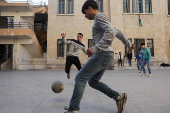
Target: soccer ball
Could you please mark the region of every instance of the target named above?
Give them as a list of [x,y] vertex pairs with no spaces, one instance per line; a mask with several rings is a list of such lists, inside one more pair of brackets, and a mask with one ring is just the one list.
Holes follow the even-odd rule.
[[54,93],[61,93],[64,89],[64,84],[60,81],[54,81],[52,84],[51,88]]

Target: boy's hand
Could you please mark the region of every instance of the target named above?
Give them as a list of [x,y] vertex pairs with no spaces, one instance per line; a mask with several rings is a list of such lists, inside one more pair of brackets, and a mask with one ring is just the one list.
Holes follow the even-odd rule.
[[141,60],[138,61],[141,63]]
[[135,44],[132,44],[131,50],[134,49],[135,49]]
[[94,53],[92,49],[93,48],[88,48],[87,50],[87,54],[90,56],[92,56]]
[[66,33],[62,33],[61,36],[64,37],[66,36]]

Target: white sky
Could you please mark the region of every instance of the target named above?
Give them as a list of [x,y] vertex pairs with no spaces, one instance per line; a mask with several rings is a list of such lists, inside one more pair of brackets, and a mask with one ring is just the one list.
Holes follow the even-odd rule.
[[[31,1],[36,4],[38,3],[41,3],[41,1],[44,3],[45,1],[46,5],[48,5],[48,0],[30,0]],[[27,0],[7,0],[7,2],[13,2],[13,1],[17,1],[18,2],[18,1],[23,1],[24,2],[24,1],[27,1]],[[29,1],[29,0],[28,0]]]
[[48,0],[36,0],[32,0],[33,3],[40,3],[42,1],[44,3],[45,2],[48,6]]

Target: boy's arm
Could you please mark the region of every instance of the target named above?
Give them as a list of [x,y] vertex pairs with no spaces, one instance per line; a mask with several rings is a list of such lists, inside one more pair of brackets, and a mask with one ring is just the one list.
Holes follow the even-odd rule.
[[121,40],[124,45],[130,48],[132,47],[132,43],[128,40],[128,38],[124,36],[122,32],[118,29],[115,28],[116,32],[116,37],[120,40]]
[[65,41],[65,37],[62,37],[62,41],[60,41],[60,44],[65,44],[63,45],[70,44],[72,43],[72,41]]
[[89,55],[87,53],[87,49],[84,47],[83,46],[81,50],[87,55]]
[[149,48],[147,48],[147,50],[149,57],[149,62],[151,62],[151,54]]
[[141,56],[140,61],[142,61],[143,57],[143,53],[141,53]]
[[65,41],[65,39],[66,33],[62,33],[61,35],[62,37],[62,41],[59,42],[59,44],[65,44],[63,45],[70,44],[72,43],[72,41]]

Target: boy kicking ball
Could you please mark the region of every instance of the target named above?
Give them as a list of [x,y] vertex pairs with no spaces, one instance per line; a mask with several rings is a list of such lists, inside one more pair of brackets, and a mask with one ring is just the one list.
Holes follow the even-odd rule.
[[82,33],[78,33],[77,36],[77,40],[71,39],[73,40],[65,41],[65,39],[66,33],[62,33],[64,34],[61,34],[62,38],[62,42],[61,40],[60,44],[69,45],[69,50],[67,54],[65,69],[65,71],[67,74],[67,78],[70,79],[70,69],[72,64],[74,64],[77,68],[79,71],[82,67],[80,61],[78,55],[79,57],[80,50],[81,50],[86,54],[87,54],[87,50],[84,45],[84,44],[81,43],[82,38],[83,40],[83,35]]
[[133,50],[135,46],[123,35],[121,31],[112,26],[108,18],[105,14],[99,12],[97,2],[93,0],[87,0],[84,4],[82,8],[82,13],[85,14],[85,17],[90,20],[94,20],[94,23],[92,27],[92,32],[95,45],[91,48],[88,48],[87,53],[88,55],[92,56],[86,63],[78,73],[76,76],[75,80],[75,84],[72,97],[70,103],[69,108],[65,107],[67,111],[64,113],[79,113],[80,107],[80,102],[83,96],[84,91],[86,83],[88,82],[90,87],[91,87],[101,92],[111,98],[111,100],[115,100],[117,105],[118,111],[118,113],[122,113],[125,107],[126,102],[127,98],[127,94],[125,93],[119,93],[116,91],[112,89],[104,83],[100,81],[101,78],[105,72],[107,68],[111,66],[113,62],[114,56],[112,45],[112,43],[115,37],[116,37],[122,41],[124,45],[125,45]]

